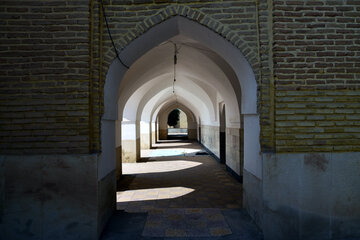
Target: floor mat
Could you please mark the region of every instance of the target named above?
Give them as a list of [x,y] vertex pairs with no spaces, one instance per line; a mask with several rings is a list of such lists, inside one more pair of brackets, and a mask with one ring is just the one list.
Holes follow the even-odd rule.
[[212,208],[170,208],[162,209],[160,208],[149,211],[142,236],[147,237],[218,237],[228,235],[232,233],[220,209]]

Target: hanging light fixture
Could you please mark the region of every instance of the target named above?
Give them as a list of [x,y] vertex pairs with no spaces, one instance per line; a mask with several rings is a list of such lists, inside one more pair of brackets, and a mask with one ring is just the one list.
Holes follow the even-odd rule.
[[174,43],[174,74],[173,78],[174,76],[173,81],[173,94],[175,94],[175,90],[176,76],[176,72],[177,56],[179,48],[178,50],[176,43]]

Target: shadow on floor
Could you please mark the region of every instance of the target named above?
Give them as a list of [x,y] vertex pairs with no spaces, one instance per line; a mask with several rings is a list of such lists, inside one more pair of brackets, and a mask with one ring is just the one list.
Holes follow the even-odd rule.
[[180,134],[170,134],[172,135],[168,135],[167,138],[169,140],[186,140],[188,139],[188,135]]
[[152,149],[156,149],[169,148],[173,149],[180,148],[184,148],[199,149],[202,147],[193,140],[190,140],[178,138],[179,139],[174,138],[176,139],[160,140],[158,140],[156,144],[154,144]]
[[[255,225],[242,207],[242,185],[233,178],[226,170],[224,165],[219,163],[209,155],[195,155],[150,158],[145,162],[134,164],[123,165],[125,174],[117,186],[117,212],[113,215],[103,233],[101,240],[128,239],[169,239],[174,240],[178,239],[185,240],[199,239],[203,240],[208,239],[243,239],[263,239],[261,232]],[[190,148],[204,151],[199,144],[189,141],[165,141],[157,146],[163,149],[184,148]],[[194,216],[193,211],[198,212]],[[160,230],[161,234],[155,233]]]
[[154,161],[150,161],[142,163],[144,172],[152,170],[146,168],[148,164],[166,164],[174,170],[169,171],[159,172],[152,172],[129,175],[124,175],[117,185],[118,195],[118,209],[125,210],[129,212],[133,212],[137,211],[144,212],[149,209],[158,207],[203,208],[242,208],[242,185],[227,172],[224,166],[215,161],[210,155],[201,155],[190,157],[159,157]]

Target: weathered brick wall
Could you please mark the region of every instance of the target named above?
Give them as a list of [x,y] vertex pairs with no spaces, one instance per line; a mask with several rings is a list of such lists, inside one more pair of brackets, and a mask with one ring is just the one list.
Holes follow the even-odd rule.
[[89,109],[89,5],[88,1],[32,1],[1,1],[0,6],[0,70],[0,152],[13,154],[30,153],[84,153],[89,151]]
[[289,1],[274,1],[274,67],[276,90],[276,145],[277,151],[284,152],[337,151],[360,151],[360,1],[353,0]]
[[258,80],[258,87],[259,91],[258,101],[260,117],[261,132],[260,143],[263,152],[271,152],[275,151],[275,143],[274,120],[274,101],[275,96],[273,66],[272,50],[273,46],[272,24],[273,20],[272,15],[272,1],[266,0],[259,0],[257,4],[258,46],[258,60],[259,58],[258,67],[259,71]]

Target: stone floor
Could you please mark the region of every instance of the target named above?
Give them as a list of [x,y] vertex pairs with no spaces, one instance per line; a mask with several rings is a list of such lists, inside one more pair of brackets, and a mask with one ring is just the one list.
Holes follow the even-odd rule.
[[191,141],[163,141],[156,145],[156,149],[142,151],[142,163],[123,163],[123,170],[124,178],[118,183],[117,202],[117,211],[110,221],[102,236],[102,240],[119,239],[262,239],[262,234],[252,222],[250,218],[242,207],[242,185],[238,182],[225,170],[225,166],[217,162],[205,152],[199,144]]

